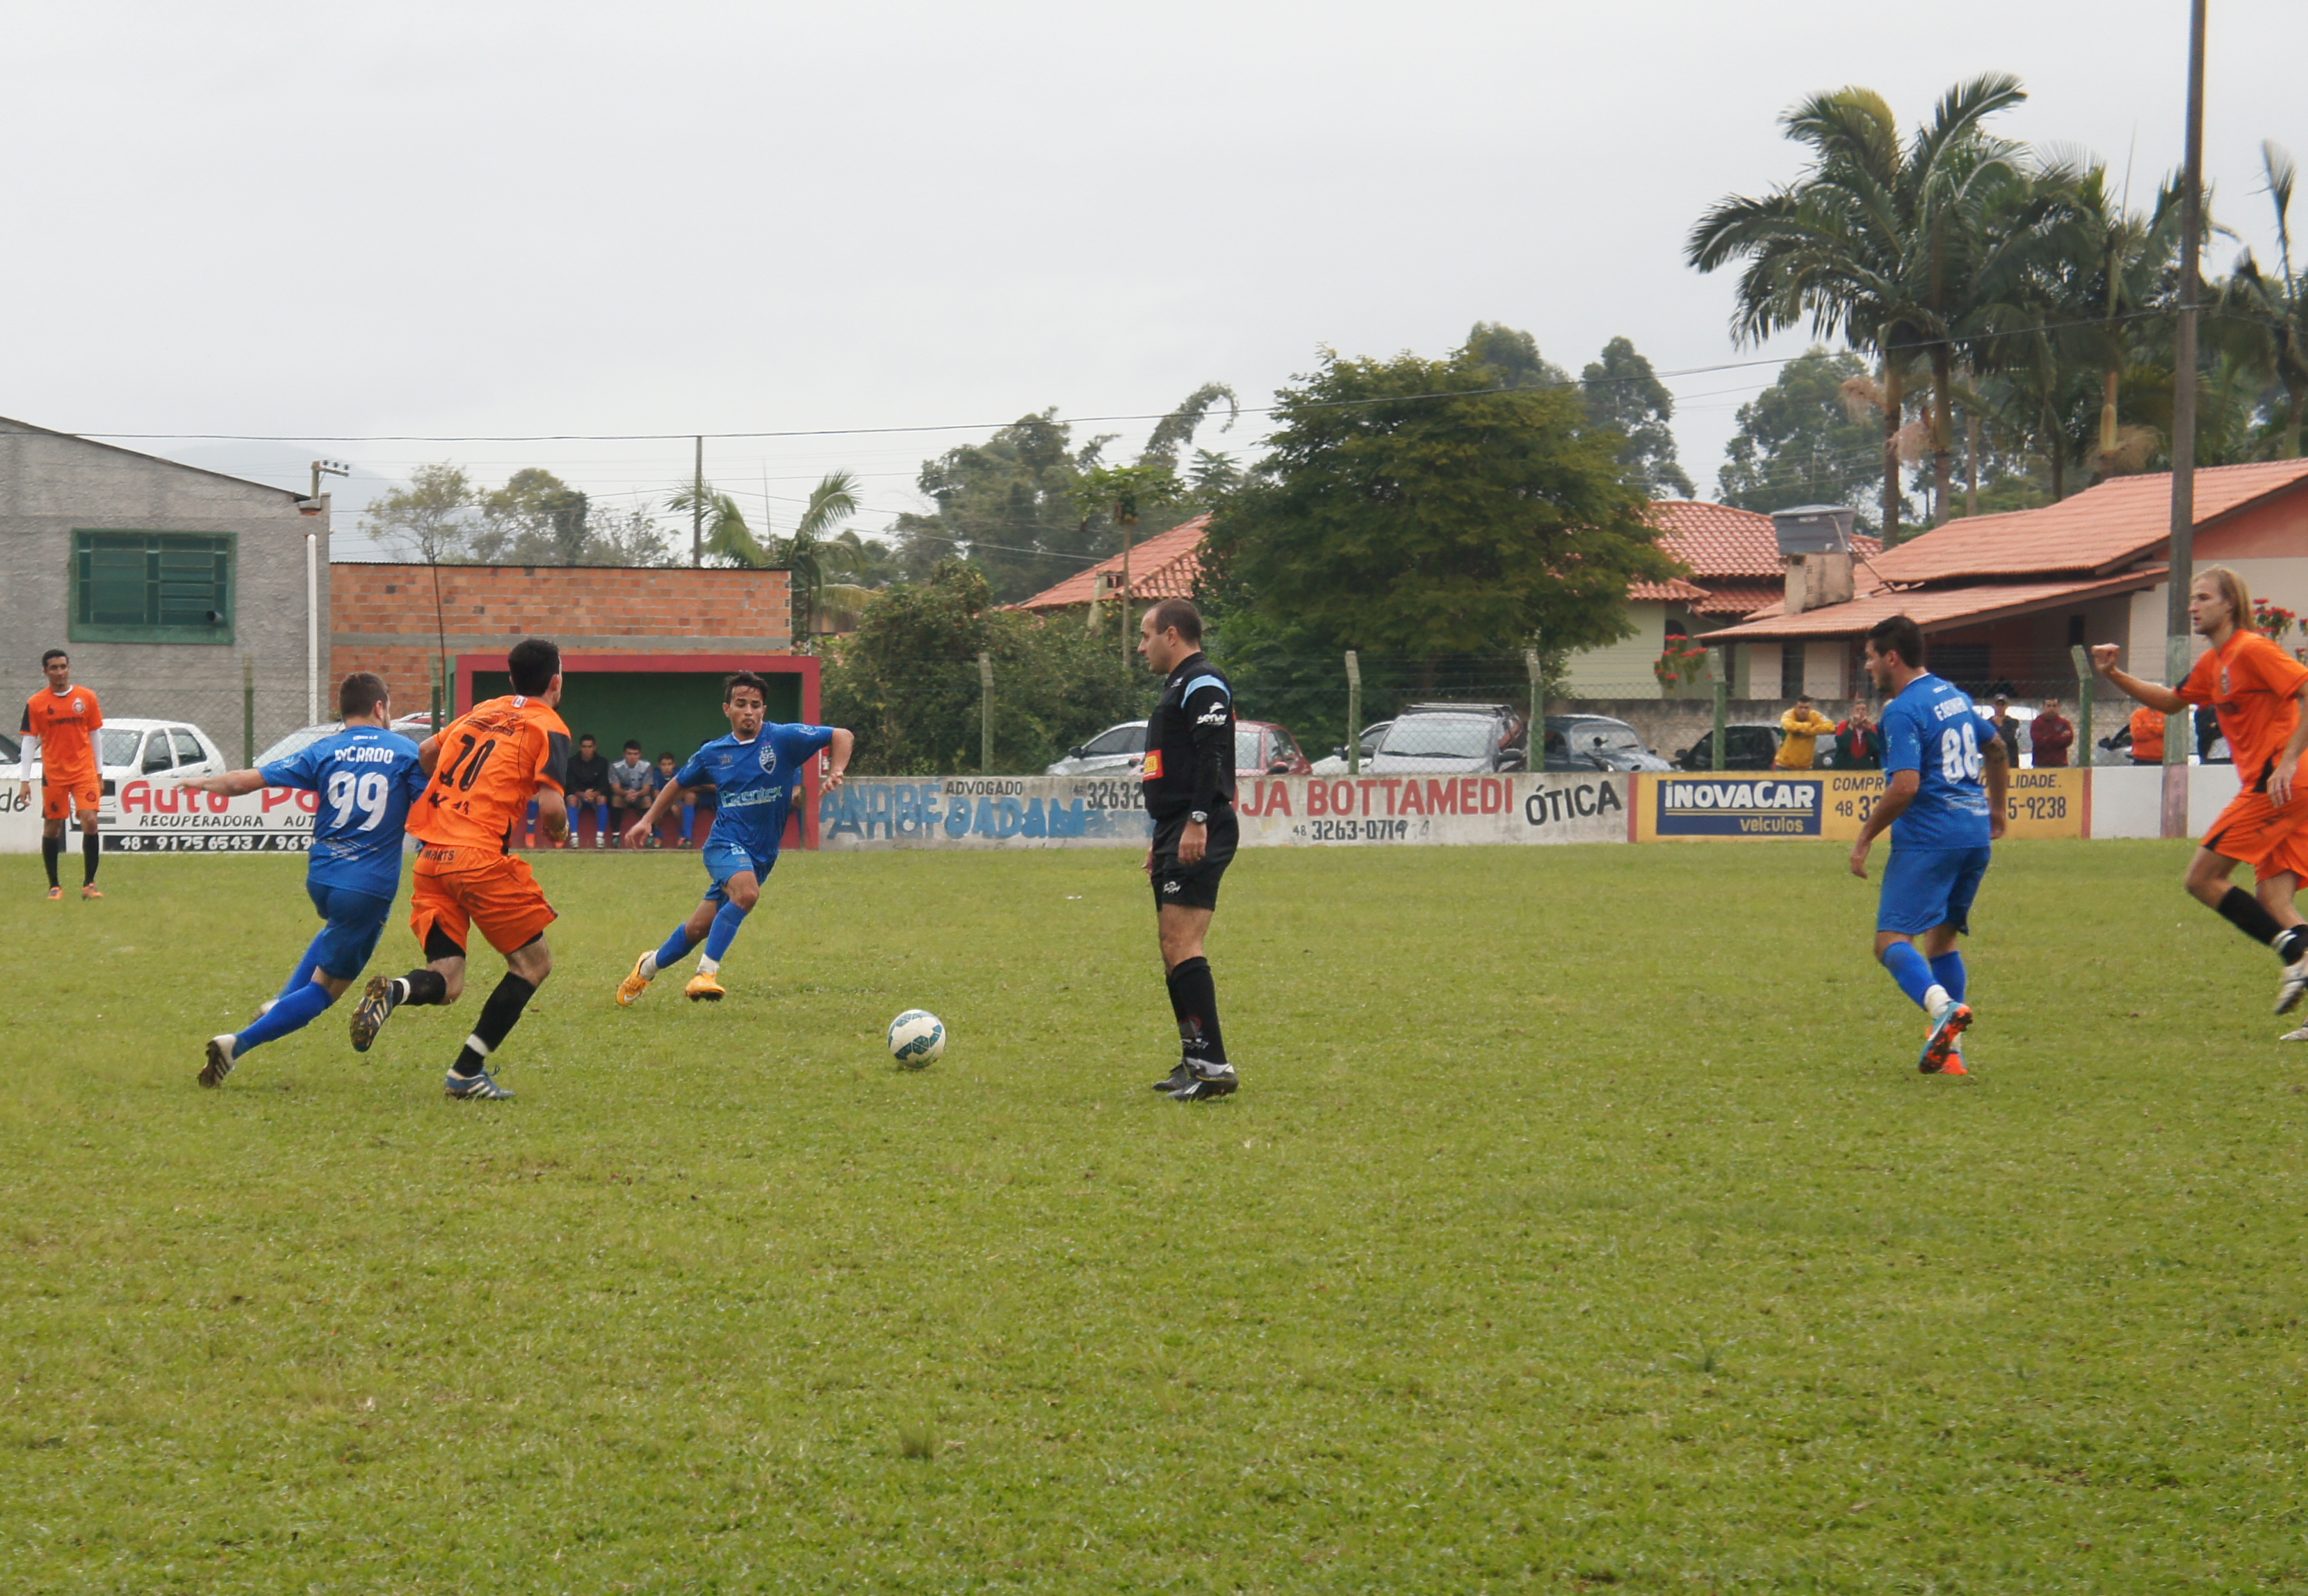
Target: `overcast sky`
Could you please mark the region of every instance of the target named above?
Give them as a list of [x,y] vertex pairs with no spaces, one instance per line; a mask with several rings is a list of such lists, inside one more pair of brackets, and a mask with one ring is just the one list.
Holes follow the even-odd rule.
[[[0,414],[89,434],[263,435],[280,444],[151,437],[131,445],[288,483],[323,436],[726,433],[954,427],[954,430],[709,441],[708,474],[787,526],[819,472],[845,466],[866,477],[869,531],[909,506],[920,461],[1024,411],[1142,417],[1217,379],[1258,405],[1319,354],[1442,353],[1481,318],[1530,329],[1547,357],[1574,370],[1622,333],[1673,377],[1684,462],[1708,494],[1737,408],[1771,369],[1690,370],[1801,349],[1739,349],[1725,331],[1731,284],[1682,264],[1682,238],[1708,203],[1796,173],[1776,117],[1803,94],[1854,82],[1881,90],[1910,125],[1951,82],[1989,69],[2019,73],[2033,97],[1999,130],[2131,160],[2137,202],[2181,156],[2186,37],[2184,0],[1953,0],[1898,10],[1819,1],[1619,0],[1615,4],[160,4],[15,5],[0,65],[0,212],[10,223],[0,277],[13,312],[0,369]],[[2274,229],[2257,172],[2262,137],[2308,159],[2308,3],[2213,0],[2206,158],[2218,217],[2269,255]],[[687,442],[327,442],[360,469],[340,506],[429,459],[466,462],[486,481],[543,464],[608,502],[657,501],[689,471]],[[1201,444],[1254,454],[1260,418]],[[1087,424],[1138,441],[1145,421]]]

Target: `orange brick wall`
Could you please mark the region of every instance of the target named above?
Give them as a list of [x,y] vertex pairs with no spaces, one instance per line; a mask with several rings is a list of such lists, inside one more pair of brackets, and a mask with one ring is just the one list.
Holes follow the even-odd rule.
[[[790,574],[782,570],[444,565],[438,567],[441,630],[446,632],[449,655],[502,651],[528,634],[553,638],[572,653],[788,652],[792,643]],[[362,669],[383,675],[399,706],[418,708],[426,700],[437,640],[433,567],[418,565],[340,564],[331,566],[332,677]]]

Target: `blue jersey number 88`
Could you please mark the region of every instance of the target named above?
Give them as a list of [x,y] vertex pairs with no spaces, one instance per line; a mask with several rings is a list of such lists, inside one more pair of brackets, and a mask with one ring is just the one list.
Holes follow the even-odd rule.
[[1941,755],[1943,778],[1951,782],[1980,780],[1984,767],[1984,761],[1977,744],[1973,723],[1968,720],[1957,726],[1949,728],[1942,732]]

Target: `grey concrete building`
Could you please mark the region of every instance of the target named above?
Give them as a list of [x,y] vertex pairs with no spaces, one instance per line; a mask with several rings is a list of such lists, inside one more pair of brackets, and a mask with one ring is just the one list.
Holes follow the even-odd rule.
[[76,678],[98,693],[108,717],[162,716],[197,722],[235,763],[247,755],[244,682],[253,676],[256,750],[307,720],[309,652],[314,619],[325,651],[329,609],[328,502],[0,417],[0,687],[8,694],[5,730],[14,732],[21,703],[40,686],[39,654],[52,646],[70,651]]

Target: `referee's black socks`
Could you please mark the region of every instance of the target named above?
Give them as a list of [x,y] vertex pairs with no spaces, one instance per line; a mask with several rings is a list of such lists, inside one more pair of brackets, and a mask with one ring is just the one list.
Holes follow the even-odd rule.
[[1227,1063],[1219,1024],[1212,975],[1206,958],[1199,956],[1185,960],[1169,971],[1166,979],[1181,1039],[1183,1057],[1191,1065],[1217,1065]]
[[537,989],[534,984],[507,971],[486,1002],[476,1025],[452,1066],[452,1074],[469,1078],[481,1072],[487,1058],[500,1046],[519,1020],[526,1005]]
[[2291,965],[2308,954],[2308,927],[2296,927],[2288,928],[2282,927],[2251,892],[2231,885],[2217,908],[2220,914],[2252,940],[2273,946],[2285,964]]

